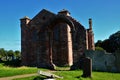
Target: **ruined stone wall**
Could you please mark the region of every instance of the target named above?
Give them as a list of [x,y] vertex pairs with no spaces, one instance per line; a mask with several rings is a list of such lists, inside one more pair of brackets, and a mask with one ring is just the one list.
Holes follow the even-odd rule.
[[89,29],[88,28],[87,33],[88,45],[88,50],[95,50],[94,37],[93,31]]
[[73,65],[73,50],[72,39],[72,35],[71,30],[69,25],[67,25],[67,31],[68,39],[67,37],[68,45],[68,61],[70,66]]
[[25,17],[26,18],[21,19],[21,49],[22,53],[21,51],[22,57],[22,65],[29,65],[29,60],[31,59],[27,58],[31,56],[30,55],[28,48],[30,47],[28,47],[30,43],[30,36],[28,32],[29,32],[28,24],[30,20],[31,19],[29,19]]
[[118,62],[119,60],[117,59],[120,59],[120,55],[117,55],[120,53],[108,53],[104,51],[94,51],[90,50],[85,52],[86,57],[90,57],[92,60],[92,66],[93,70],[102,71],[118,72],[120,72],[120,68],[119,70],[120,65],[118,68],[119,63]]
[[[50,62],[49,61],[49,43],[48,34],[47,30],[43,30],[42,28],[43,24],[45,24],[49,19],[50,18],[54,16],[54,14],[49,14],[49,16],[47,12],[43,10],[44,11],[42,11],[32,19],[27,23],[27,27],[25,23],[25,25],[21,25],[24,27],[21,27],[21,39],[22,39],[21,41],[22,45],[21,43],[22,51],[21,49],[22,53],[22,65],[31,66],[44,67],[48,67]],[[21,20],[21,24],[24,23],[26,22],[24,21],[22,22]],[[26,29],[23,28],[27,28],[27,32]],[[45,25],[44,27],[46,27]]]
[[82,57],[84,53],[84,51],[87,49],[86,46],[87,48],[86,39],[87,41],[86,36],[86,30],[79,22],[74,19],[70,17],[68,17],[72,20],[70,21],[73,21],[75,28],[76,32],[75,30],[75,33],[72,33],[72,40],[73,54],[73,63],[77,63],[79,61],[80,57]]
[[37,52],[36,51],[37,55],[37,63],[39,67],[45,67],[49,66],[49,34],[46,30],[45,32],[40,31],[38,34],[38,42],[36,50]]
[[73,63],[73,58],[72,53],[73,55],[72,50],[72,44],[71,37],[70,28],[67,24],[61,23],[57,25],[56,24],[54,31],[54,35],[53,40],[54,38],[53,43],[53,61],[56,65],[61,66],[66,66],[74,64]]
[[[69,15],[66,15],[66,17],[63,17],[69,20],[70,20],[71,24],[73,24],[75,29],[75,32],[72,32],[69,25],[68,24],[64,22],[59,22],[61,21],[65,21],[61,19],[63,18],[59,18],[61,20],[58,20],[58,16],[61,16],[57,14],[57,15],[48,11],[43,9],[41,12],[36,15],[33,19],[29,19],[28,17],[21,19],[21,42],[22,60],[22,64],[28,66],[48,67],[49,67],[51,62],[50,61],[50,39],[49,41],[50,35],[49,37],[50,33],[51,30],[53,34],[52,41],[52,60],[55,65],[62,66],[67,65],[71,66],[74,63],[78,62],[80,57],[84,54],[84,52],[87,48],[89,44],[86,42],[89,42],[86,36],[90,35],[89,34],[88,32],[86,35],[86,29],[77,21]],[[92,36],[91,34],[90,39],[93,39],[93,35]],[[58,21],[55,21],[53,20],[56,19]],[[51,22],[52,20],[55,22]],[[91,44],[93,43],[94,39]],[[64,11],[61,13],[62,14]]]

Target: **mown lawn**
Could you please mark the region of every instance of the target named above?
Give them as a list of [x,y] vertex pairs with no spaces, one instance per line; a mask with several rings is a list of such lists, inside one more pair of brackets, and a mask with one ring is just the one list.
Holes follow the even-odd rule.
[[[30,76],[32,77],[27,77],[23,78],[13,79],[14,80],[43,80],[47,77],[43,76]],[[64,79],[63,78],[63,80],[64,80]]]
[[[18,67],[14,67],[4,66],[3,67],[4,63],[0,63],[0,77],[5,77],[19,75],[33,73],[37,73],[38,69],[34,67],[24,67],[26,66]],[[44,69],[43,68],[43,70],[44,70]]]
[[[115,73],[101,72],[97,72],[93,71],[92,74],[92,78],[85,78],[81,77],[82,73],[82,72],[81,70],[69,71],[65,71],[69,68],[66,67],[65,68],[61,68],[61,72],[58,67],[58,70],[55,72],[53,73],[55,74],[63,77],[63,79],[55,79],[58,80],[120,80],[120,73]],[[3,77],[12,76],[24,74],[35,73],[38,71],[38,69],[34,67],[23,67],[25,66],[21,67],[17,67],[19,68],[15,67],[17,68],[13,67],[3,66],[4,63],[0,63],[0,77]],[[16,80],[42,80],[47,77],[43,76],[30,76],[32,77],[28,77],[19,79],[13,79]],[[44,70],[47,71],[47,69],[41,69],[39,70]]]
[[[92,78],[85,78],[81,77],[82,73],[82,71],[80,70],[76,71],[58,71],[53,74],[55,74],[63,77],[63,79],[55,79],[58,80],[120,80],[120,73],[115,73],[101,72],[92,72]],[[36,76],[32,76],[30,77],[18,79],[13,79],[16,80],[42,80],[46,77],[40,76],[38,76],[34,77]]]
[[[120,73],[115,73],[101,72],[92,72],[92,78],[85,78],[81,77],[82,73],[81,69],[80,71],[64,71],[56,72],[57,75],[62,76],[65,78],[63,80],[119,80],[120,78]],[[56,79],[58,80],[62,80],[63,79]]]

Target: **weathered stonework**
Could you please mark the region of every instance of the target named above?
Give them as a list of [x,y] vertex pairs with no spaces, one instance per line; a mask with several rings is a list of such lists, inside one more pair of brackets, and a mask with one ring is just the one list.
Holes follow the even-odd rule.
[[105,51],[99,51],[87,50],[85,53],[86,57],[90,57],[92,60],[92,68],[93,70],[102,71],[116,72],[120,72],[120,52],[118,51],[117,51],[114,53],[108,53]]
[[70,16],[69,12],[67,10],[63,10],[56,14],[53,13],[44,9],[38,13],[33,19],[29,19],[28,17],[25,17],[21,19],[21,43],[22,61],[22,65],[31,66],[44,67],[53,69],[55,65],[60,66],[65,66],[69,65],[70,66],[77,62],[81,56],[83,56],[85,50],[94,50],[94,35],[92,29],[92,21],[90,18],[89,23],[89,29],[85,29],[80,23]]

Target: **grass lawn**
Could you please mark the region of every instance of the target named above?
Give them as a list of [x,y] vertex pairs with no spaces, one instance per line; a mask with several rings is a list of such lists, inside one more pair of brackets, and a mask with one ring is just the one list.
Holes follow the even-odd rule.
[[[94,72],[93,70],[92,74],[92,78],[85,78],[81,77],[82,73],[82,72],[81,70],[71,71],[65,71],[69,69],[66,67],[64,68],[59,68],[61,69],[60,71],[58,66],[57,70],[58,69],[56,72],[53,73],[55,74],[63,77],[63,79],[55,79],[58,80],[120,80],[120,73],[115,73],[101,72]],[[5,63],[0,63],[0,77],[14,76],[17,75],[25,74],[32,73],[36,73],[38,69],[34,67],[23,67],[25,66],[16,68],[5,66],[2,65]],[[47,77],[43,76],[30,76],[32,77],[28,77],[19,79],[13,79],[16,80],[42,80]],[[47,69],[40,69],[42,70],[46,70],[47,72]]]
[[18,79],[20,78],[16,79],[12,79],[15,80],[42,80],[46,78],[45,76],[33,76],[29,77],[23,78]]
[[[24,67],[26,66],[20,67],[15,67],[17,68],[13,67],[4,66],[3,67],[4,63],[0,63],[0,77],[5,77],[18,75],[32,73],[37,73],[38,69],[34,67]],[[44,70],[44,69],[43,68],[43,70]]]
[[[62,76],[65,78],[63,80],[119,80],[120,78],[120,73],[114,73],[100,72],[92,72],[92,78],[85,78],[81,77],[82,73],[81,69],[80,71],[64,71],[56,72],[57,75]],[[58,80],[62,80],[63,79],[56,79]]]
[[[85,78],[81,77],[82,73],[82,71],[80,70],[76,71],[58,71],[54,73],[56,74],[63,77],[63,79],[55,79],[58,80],[120,80],[120,73],[115,73],[101,72],[92,72],[92,78]],[[42,76],[38,76],[34,77],[36,76],[32,76],[30,77],[18,79],[13,79],[16,80],[43,80],[44,77]]]

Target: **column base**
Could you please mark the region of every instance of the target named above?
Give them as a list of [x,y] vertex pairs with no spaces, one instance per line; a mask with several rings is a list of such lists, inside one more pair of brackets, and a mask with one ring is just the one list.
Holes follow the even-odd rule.
[[53,70],[57,69],[56,68],[55,64],[51,63],[48,65],[49,70],[50,69]]

